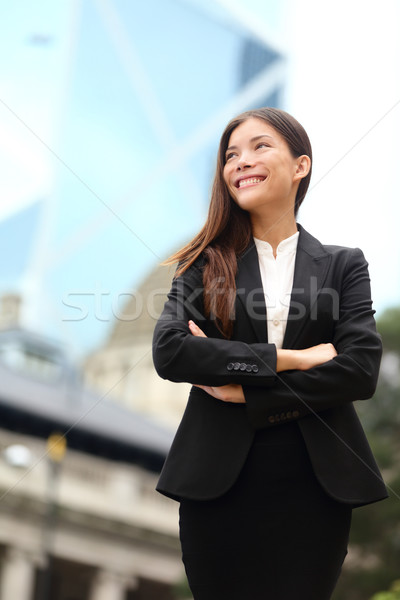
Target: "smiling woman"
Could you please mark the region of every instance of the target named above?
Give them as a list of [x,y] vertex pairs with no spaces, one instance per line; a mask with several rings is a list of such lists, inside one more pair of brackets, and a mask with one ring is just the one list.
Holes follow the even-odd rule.
[[184,562],[194,600],[266,600],[329,600],[346,554],[352,509],[387,497],[386,489],[353,407],[354,400],[371,398],[376,385],[381,355],[381,343],[375,327],[366,262],[361,250],[323,245],[296,223],[296,214],[309,186],[312,158],[310,142],[302,126],[286,112],[270,107],[243,113],[228,124],[221,138],[208,218],[198,235],[167,262],[179,261],[172,288],[154,333],[153,352],[155,367],[162,378],[193,384],[186,410],[159,479],[158,491],[180,501],[180,533]]
[[252,225],[253,234],[257,237],[262,237],[267,231],[271,229],[270,224],[275,223],[277,218],[286,217],[293,221],[294,204],[298,186],[301,180],[308,175],[311,165],[311,159],[306,153],[298,156],[292,152],[285,138],[266,122],[258,118],[249,118],[234,129],[230,137],[230,144],[226,152],[226,160],[223,172],[224,179],[231,196],[240,208],[249,212]]

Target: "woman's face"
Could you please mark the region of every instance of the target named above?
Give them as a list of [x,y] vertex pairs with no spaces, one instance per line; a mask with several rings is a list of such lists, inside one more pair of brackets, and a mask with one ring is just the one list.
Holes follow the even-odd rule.
[[263,120],[256,118],[250,118],[239,125],[231,134],[228,144],[223,172],[223,177],[231,196],[240,207],[248,212],[257,214],[274,207],[279,210],[285,211],[294,208],[295,197],[300,180],[308,172],[301,174],[302,170],[301,164],[302,158],[294,158],[285,139],[271,126]]

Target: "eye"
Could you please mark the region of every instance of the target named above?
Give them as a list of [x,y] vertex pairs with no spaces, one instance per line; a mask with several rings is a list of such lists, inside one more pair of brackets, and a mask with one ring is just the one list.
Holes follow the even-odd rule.
[[264,142],[261,142],[256,145],[256,149],[258,149],[264,147],[270,147],[268,143]]
[[226,154],[225,162],[226,160],[226,162],[230,160],[230,159],[236,155],[236,153],[234,152],[230,152]]

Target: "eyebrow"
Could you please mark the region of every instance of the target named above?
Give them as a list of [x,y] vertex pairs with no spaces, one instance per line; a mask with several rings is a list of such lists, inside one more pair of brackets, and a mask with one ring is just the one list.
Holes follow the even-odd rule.
[[[262,138],[268,137],[268,138],[272,139],[272,136],[271,136],[267,134],[260,134],[262,135],[255,136],[250,139],[250,142],[254,142]],[[227,153],[230,150],[235,149],[238,147],[234,145],[233,146],[229,146],[226,150]]]

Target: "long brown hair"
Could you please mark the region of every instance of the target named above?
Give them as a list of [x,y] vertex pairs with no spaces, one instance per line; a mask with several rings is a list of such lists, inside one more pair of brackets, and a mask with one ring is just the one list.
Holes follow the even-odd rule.
[[[217,327],[224,337],[230,338],[233,330],[235,294],[236,290],[235,279],[237,271],[237,259],[249,245],[252,235],[249,213],[241,209],[233,200],[228,191],[223,175],[225,156],[231,134],[240,124],[251,118],[263,120],[271,126],[285,139],[294,159],[305,154],[312,160],[312,151],[310,141],[306,132],[299,122],[286,112],[277,108],[267,107],[244,112],[230,121],[222,134],[218,151],[216,171],[213,183],[208,215],[204,226],[194,239],[166,260],[164,264],[180,263],[174,277],[181,276],[202,254],[205,260],[203,272],[204,304],[206,316],[214,319]],[[309,173],[300,181],[295,200],[295,214],[296,214],[306,194],[311,176],[311,167]]]

